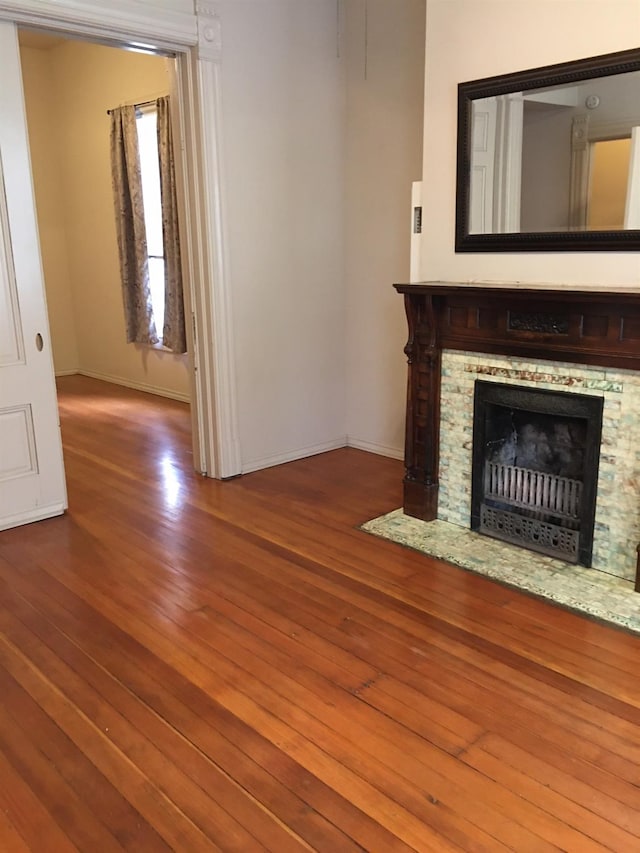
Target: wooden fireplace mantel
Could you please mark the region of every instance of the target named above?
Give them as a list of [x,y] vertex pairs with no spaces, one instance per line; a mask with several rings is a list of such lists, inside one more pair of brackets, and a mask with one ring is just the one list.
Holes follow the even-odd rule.
[[404,296],[409,332],[405,353],[409,362],[405,446],[404,511],[409,515],[428,521],[437,518],[439,452],[441,356],[443,348],[541,360],[551,360],[640,370],[640,288],[621,288],[614,292],[589,288],[579,290],[540,285],[427,282],[420,284],[395,284],[396,290]]

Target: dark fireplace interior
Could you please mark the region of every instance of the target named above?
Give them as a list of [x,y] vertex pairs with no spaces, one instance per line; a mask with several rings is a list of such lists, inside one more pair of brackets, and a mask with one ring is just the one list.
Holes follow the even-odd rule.
[[560,391],[540,390],[479,380],[475,382],[471,528],[492,537],[570,562],[590,566],[592,555],[603,403],[603,398]]

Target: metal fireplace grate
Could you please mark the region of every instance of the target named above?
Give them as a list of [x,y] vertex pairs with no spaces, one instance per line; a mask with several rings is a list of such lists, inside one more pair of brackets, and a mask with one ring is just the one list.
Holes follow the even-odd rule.
[[582,483],[577,480],[526,468],[486,461],[485,465],[484,486],[484,497],[501,505],[527,511],[523,514],[481,503],[480,531],[532,549],[551,556],[559,556],[570,562],[577,562],[579,554],[579,524]]
[[474,405],[471,528],[487,535],[570,562],[590,566],[592,555],[603,403],[602,398],[583,394],[475,380]]
[[579,558],[580,534],[578,530],[574,530],[539,519],[531,518],[515,513],[490,507],[482,503],[480,510],[480,532],[514,544],[523,546],[549,556],[560,557],[568,562],[577,563]]
[[582,483],[577,480],[520,467],[487,461],[485,467],[484,496],[515,507],[529,509],[556,516],[564,521],[578,523],[581,505]]

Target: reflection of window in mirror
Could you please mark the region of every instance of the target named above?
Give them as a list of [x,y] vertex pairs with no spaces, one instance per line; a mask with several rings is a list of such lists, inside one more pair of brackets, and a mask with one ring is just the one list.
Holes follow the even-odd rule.
[[640,126],[636,126],[638,119],[629,119],[616,122],[592,123],[585,117],[577,117],[573,122],[572,141],[571,193],[570,221],[573,228],[594,231],[605,231],[640,228]]
[[599,230],[615,230],[624,228],[625,206],[628,182],[631,145],[630,138],[597,141],[591,145],[591,169],[587,228]]

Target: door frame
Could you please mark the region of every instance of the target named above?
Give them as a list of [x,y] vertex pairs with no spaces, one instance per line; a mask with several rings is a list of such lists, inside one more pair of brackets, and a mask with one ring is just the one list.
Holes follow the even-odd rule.
[[204,475],[221,479],[241,474],[241,460],[237,413],[233,312],[228,270],[221,115],[221,73],[222,51],[220,19],[207,4],[197,3],[197,14],[150,6],[147,12],[127,0],[111,0],[108,9],[98,7],[88,0],[0,0],[0,20],[118,47],[131,47],[176,54],[177,115],[181,140],[177,181],[182,219],[181,244],[185,274],[191,376],[194,467]]

